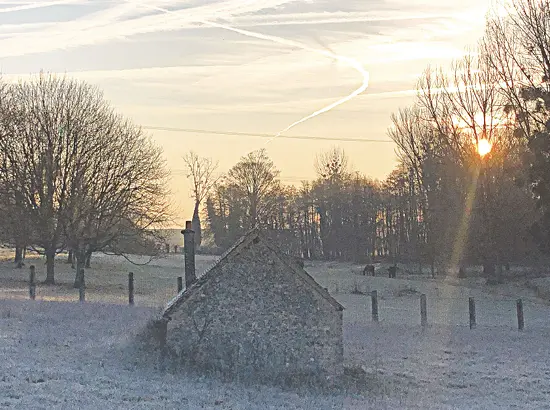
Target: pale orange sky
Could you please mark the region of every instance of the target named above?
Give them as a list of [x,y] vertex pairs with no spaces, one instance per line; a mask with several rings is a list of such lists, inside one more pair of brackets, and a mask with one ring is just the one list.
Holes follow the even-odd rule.
[[[490,0],[466,0],[459,2],[388,0],[241,0],[123,1],[83,0],[29,2],[0,0],[0,66],[5,78],[22,78],[37,71],[65,72],[100,86],[117,110],[141,125],[266,134],[273,135],[299,119],[347,95],[360,86],[363,79],[359,73],[345,64],[311,52],[196,23],[205,20],[298,42],[359,61],[370,74],[369,88],[360,96],[291,130],[286,134],[327,138],[385,139],[391,113],[411,103],[416,79],[428,64],[445,65],[462,54],[466,46],[475,44],[481,35]],[[242,156],[255,149],[265,148],[280,170],[283,182],[294,183],[314,177],[313,162],[316,154],[337,144],[346,150],[355,169],[375,178],[383,179],[395,166],[394,144],[284,139],[276,139],[267,144],[265,138],[156,131],[150,131],[157,143],[163,147],[172,175],[171,187],[181,223],[192,215],[192,207],[182,157],[189,150],[220,161],[220,172],[225,172]],[[178,13],[166,14],[142,5],[171,9]]]

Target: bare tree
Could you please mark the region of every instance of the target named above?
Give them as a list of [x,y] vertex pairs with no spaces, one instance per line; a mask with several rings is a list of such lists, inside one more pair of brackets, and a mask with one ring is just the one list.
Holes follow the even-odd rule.
[[66,211],[68,192],[73,176],[73,147],[65,143],[64,125],[81,131],[95,116],[98,108],[95,101],[88,100],[85,96],[87,90],[79,90],[75,83],[41,74],[31,82],[21,83],[9,87],[10,101],[10,109],[0,111],[0,122],[6,133],[0,140],[0,148],[4,157],[0,177],[9,197],[24,213],[27,220],[32,226],[32,243],[38,251],[42,252],[46,255],[47,274],[46,283],[54,283],[54,259],[57,252],[64,248],[62,216]]
[[495,10],[488,18],[485,35],[482,44],[482,51],[496,72],[502,85],[501,90],[507,99],[507,111],[514,113],[522,136],[528,138],[536,132],[544,129],[550,106],[550,2],[546,0],[515,0],[501,4],[500,10]]
[[428,127],[435,131],[435,142],[439,150],[446,155],[452,155],[455,161],[460,164],[464,164],[469,160],[472,150],[476,148],[480,140],[486,140],[492,143],[502,134],[498,131],[507,125],[508,117],[497,74],[484,54],[470,53],[453,63],[449,75],[440,68],[434,70],[428,68],[418,82],[418,94],[417,103],[419,108],[410,114],[423,120],[424,128]]
[[[525,143],[515,138],[513,132],[514,120],[509,114],[508,102],[499,73],[483,45],[482,52],[469,54],[452,64],[450,72],[439,69],[427,69],[418,84],[419,93],[416,104],[411,108],[403,110],[392,116],[392,126],[388,133],[395,142],[401,163],[414,172],[421,192],[418,211],[426,228],[428,248],[433,257],[438,255],[455,266],[468,257],[483,260],[489,271],[513,251],[509,245],[519,230],[509,228],[523,226],[531,215],[529,200],[525,202],[526,213],[502,212],[518,202],[518,198],[526,199],[525,191],[511,184],[515,177],[522,178],[520,158],[525,149]],[[480,141],[492,145],[492,151],[481,156],[479,151]],[[512,196],[503,193],[514,192]]]
[[212,158],[204,158],[200,157],[195,153],[191,151],[183,158],[188,170],[187,178],[192,182],[191,194],[194,201],[194,208],[192,222],[192,226],[195,233],[195,242],[196,246],[200,247],[202,240],[202,229],[200,217],[200,207],[211,191],[213,187],[221,177],[216,177],[214,174],[218,167],[218,162],[213,162]]
[[527,145],[528,150],[523,156],[523,161],[529,171],[527,177],[538,206],[539,220],[533,226],[533,232],[542,250],[547,253],[550,248],[550,177],[548,171],[548,160],[550,132],[550,2],[546,0],[513,0],[503,5],[504,13],[495,12],[489,16],[483,43],[484,51],[499,76],[502,86],[502,92],[507,99],[507,110],[515,115],[516,125],[515,135]]
[[438,150],[438,140],[436,137],[435,127],[431,126],[425,121],[425,117],[417,104],[400,110],[390,116],[392,124],[388,130],[388,135],[395,143],[397,147],[396,152],[400,161],[408,169],[412,169],[419,186],[424,184],[424,160]]
[[[125,253],[119,246],[127,237],[137,244],[142,243],[146,247],[149,241],[154,241],[157,231],[152,228],[162,227],[170,218],[169,205],[166,201],[167,192],[166,187],[167,173],[161,151],[142,130],[119,116],[113,114],[105,117],[106,132],[96,134],[96,138],[83,144],[89,145],[89,155],[79,156],[71,192],[71,204],[63,219],[68,246],[73,250],[77,264],[77,275],[82,272],[80,268],[87,264],[93,251],[108,250],[112,253]],[[74,286],[78,286],[82,278],[77,277]]]
[[343,149],[339,147],[333,147],[329,150],[316,155],[314,164],[315,166],[315,170],[318,176],[323,179],[330,180],[342,179],[349,175],[349,161],[347,156]]
[[419,119],[423,121],[430,130],[433,130],[433,137],[431,147],[432,154],[439,156],[443,155],[447,156],[452,155],[456,161],[461,162],[464,150],[461,131],[461,127],[458,122],[453,104],[451,98],[454,91],[453,86],[449,84],[449,76],[445,74],[442,68],[433,69],[428,67],[418,81],[417,86],[418,92],[416,105],[421,109],[417,112],[422,116]]
[[10,110],[0,110],[0,149],[3,159],[0,169],[0,186],[4,187],[8,196],[24,214],[32,229],[30,243],[46,256],[47,283],[54,283],[54,261],[56,253],[67,247],[73,250],[79,269],[89,251],[100,249],[123,232],[122,226],[135,226],[145,229],[158,222],[164,210],[163,167],[159,152],[140,130],[114,113],[97,88],[65,77],[42,74],[27,82],[21,82],[9,87]]
[[271,212],[276,205],[275,201],[277,197],[276,193],[280,190],[280,183],[278,179],[279,172],[272,161],[267,155],[265,149],[252,152],[241,158],[239,162],[229,170],[227,177],[227,183],[231,189],[235,191],[236,197],[240,199],[241,203],[244,208],[246,219],[244,229],[250,229],[258,225],[265,215]]
[[[5,244],[15,247],[15,256],[14,260],[18,267],[21,267],[24,258],[26,245],[30,244],[30,224],[23,211],[21,195],[13,195],[12,183],[9,182],[14,176],[13,172],[6,170],[10,161],[8,152],[4,151],[0,151],[0,159],[4,173],[4,178],[0,178],[0,210],[5,217],[0,222],[1,241]],[[0,80],[0,115],[4,121],[0,122],[0,139],[6,141],[10,141],[10,146],[13,146],[14,130],[14,126],[20,119],[20,113],[17,111],[9,85]],[[8,173],[11,179],[6,178]]]
[[314,161],[315,170],[318,176],[318,180],[314,184],[315,202],[317,207],[319,218],[320,238],[322,243],[323,253],[326,257],[342,257],[346,249],[346,245],[344,240],[344,215],[343,208],[344,204],[347,200],[346,196],[347,183],[351,176],[348,169],[349,163],[348,158],[344,150],[338,147],[332,147],[330,150],[317,154]]

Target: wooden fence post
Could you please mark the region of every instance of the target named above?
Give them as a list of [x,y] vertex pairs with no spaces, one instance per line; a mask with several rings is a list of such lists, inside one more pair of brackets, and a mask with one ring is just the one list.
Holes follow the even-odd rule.
[[469,321],[470,329],[472,329],[476,328],[476,314],[475,301],[473,297],[469,297]]
[[374,322],[378,322],[379,320],[378,307],[378,297],[376,289],[371,292],[372,308],[372,319]]
[[177,290],[179,294],[183,289],[183,279],[180,275],[180,277],[177,277]]
[[30,268],[29,287],[29,295],[31,300],[35,300],[36,294],[36,283],[35,270],[35,266],[31,264]]
[[129,305],[134,305],[134,274],[133,272],[129,272],[128,277],[128,295]]
[[79,289],[79,301],[81,302],[85,302],[85,284],[84,269],[81,269],[80,271],[80,275],[81,279]]
[[427,301],[426,296],[425,294],[421,294],[420,299],[421,323],[421,326],[426,328],[427,324]]
[[159,346],[159,367],[163,372],[166,367],[166,360],[167,350],[166,346],[167,340],[167,329],[168,319],[164,318],[161,318],[155,321],[155,325],[156,335]]
[[523,331],[524,329],[524,321],[523,304],[522,299],[518,299],[517,302],[517,311],[518,329],[519,331]]

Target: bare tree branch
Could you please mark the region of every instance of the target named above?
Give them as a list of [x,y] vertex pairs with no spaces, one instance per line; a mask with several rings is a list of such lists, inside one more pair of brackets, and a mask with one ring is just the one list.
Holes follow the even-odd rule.
[[199,157],[195,152],[191,151],[186,155],[183,158],[188,170],[187,178],[189,178],[192,184],[192,197],[199,206],[208,195],[213,186],[217,183],[221,176],[216,177],[214,173],[218,168],[219,162],[215,162],[210,158]]

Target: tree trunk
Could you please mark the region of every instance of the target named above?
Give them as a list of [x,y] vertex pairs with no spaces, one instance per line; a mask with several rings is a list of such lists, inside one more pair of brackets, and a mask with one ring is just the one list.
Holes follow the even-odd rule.
[[22,268],[23,264],[23,247],[17,246],[15,250],[15,258],[14,260],[17,267],[18,268]]
[[84,273],[84,267],[86,259],[86,253],[81,250],[74,252],[74,256],[76,260],[76,267],[75,280],[73,286],[73,287],[79,289],[84,277],[83,278]]
[[92,251],[87,251],[85,257],[85,268],[88,269],[91,267],[91,263]]
[[71,250],[69,250],[67,259],[67,263],[73,265],[73,251]]
[[55,282],[54,276],[55,262],[55,249],[46,249],[45,253],[46,259],[46,277],[45,284],[54,284]]
[[82,266],[82,264],[79,264],[77,260],[77,265],[76,263],[77,268],[75,274],[75,280],[72,288],[79,289],[82,282],[84,278],[84,269],[81,269],[79,270],[78,266]]
[[195,233],[194,237],[195,241],[195,249],[198,249],[200,247],[202,240],[202,234],[201,223],[199,213],[199,208],[200,204],[197,202],[195,202],[195,205],[192,220],[192,228]]
[[258,200],[255,196],[251,198],[250,205],[250,225],[248,228],[249,230],[255,228],[258,222]]
[[330,259],[330,251],[331,249],[329,243],[329,238],[327,224],[325,223],[325,219],[324,210],[319,208],[318,210],[319,218],[319,234],[322,246],[323,259],[327,260]]

